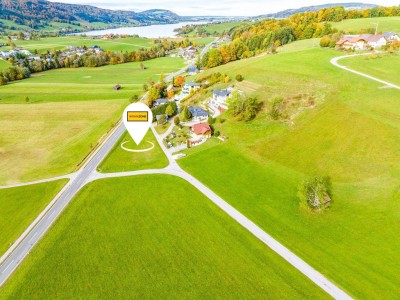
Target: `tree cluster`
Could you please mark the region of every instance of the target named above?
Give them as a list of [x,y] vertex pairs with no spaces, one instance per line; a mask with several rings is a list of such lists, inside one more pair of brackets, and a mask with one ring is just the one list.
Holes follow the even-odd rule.
[[298,193],[298,197],[300,198],[302,204],[306,204],[310,208],[319,210],[324,209],[329,207],[331,202],[331,183],[329,177],[313,177],[313,178],[303,181],[299,187]]
[[153,114],[153,122],[156,121],[156,116],[165,114],[169,116],[170,117],[176,115],[178,111],[178,108],[176,103],[172,101],[172,102],[161,105],[151,109]]
[[257,114],[260,109],[261,104],[256,97],[246,97],[242,94],[237,91],[233,91],[230,98],[229,97],[227,101],[229,106],[229,112],[239,121],[249,121],[253,119]]

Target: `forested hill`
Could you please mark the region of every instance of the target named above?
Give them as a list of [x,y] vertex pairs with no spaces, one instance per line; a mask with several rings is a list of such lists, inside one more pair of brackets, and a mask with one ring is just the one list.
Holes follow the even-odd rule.
[[339,7],[344,7],[346,9],[351,9],[362,10],[364,9],[377,7],[379,5],[363,3],[355,2],[350,2],[348,3],[331,3],[319,5],[302,7],[297,9],[289,9],[275,13],[271,14],[261,15],[253,18],[256,18],[254,19],[276,18],[287,18],[293,15],[304,12],[309,12],[318,11],[325,8],[336,7],[341,6]]
[[0,0],[0,18],[12,20],[19,24],[27,25],[34,28],[40,26],[41,21],[78,22],[94,22],[132,24],[136,24],[140,25],[153,23],[173,23],[178,22],[183,18],[167,10],[153,10],[137,13],[130,11],[116,11],[99,8],[87,5],[82,5],[59,3],[42,0]]

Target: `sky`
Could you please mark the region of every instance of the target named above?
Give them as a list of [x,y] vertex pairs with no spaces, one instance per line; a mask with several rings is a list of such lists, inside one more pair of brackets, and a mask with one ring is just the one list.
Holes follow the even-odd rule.
[[[132,10],[137,12],[149,9],[168,9],[182,16],[253,16],[277,12],[286,9],[328,3],[358,2],[357,0],[314,0],[308,1],[278,0],[133,0],[119,0],[115,1],[109,0],[49,0],[53,2],[58,2],[80,4],[86,4],[109,9],[113,9]],[[362,0],[359,2],[367,3],[371,3],[386,6],[400,5],[400,0]]]

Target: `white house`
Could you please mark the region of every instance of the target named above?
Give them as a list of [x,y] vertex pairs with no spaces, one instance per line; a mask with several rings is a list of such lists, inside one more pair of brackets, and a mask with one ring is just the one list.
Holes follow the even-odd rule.
[[211,99],[211,103],[214,105],[218,107],[222,107],[226,108],[227,106],[226,102],[229,97],[230,97],[233,90],[232,88],[227,88],[229,89],[219,90],[214,90],[213,93],[213,98]]
[[372,47],[373,48],[381,48],[381,47],[386,45],[387,43],[387,41],[383,35],[377,34],[379,35],[361,35],[361,36],[363,39],[364,37],[367,42],[368,46]]
[[395,41],[400,41],[400,36],[395,32],[383,32],[383,34],[382,34],[389,43],[391,43]]
[[200,89],[201,85],[200,83],[190,82],[186,82],[184,85],[180,94],[175,96],[175,100],[179,101],[189,96],[191,93]]

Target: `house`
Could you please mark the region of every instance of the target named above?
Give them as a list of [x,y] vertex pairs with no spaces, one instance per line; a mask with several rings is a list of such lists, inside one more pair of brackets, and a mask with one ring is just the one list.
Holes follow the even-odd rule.
[[366,35],[361,35],[360,37],[365,39],[369,47],[374,48],[381,48],[381,47],[386,45],[387,43],[387,41],[383,35],[378,34],[374,35],[370,34],[364,34]]
[[336,43],[336,47],[338,47],[346,49],[362,50],[366,49],[366,47],[367,43],[365,39],[363,39],[358,36],[352,36],[350,37],[343,37]]
[[199,70],[196,66],[190,65],[192,66],[189,66],[187,71],[190,76],[195,75],[196,75]]
[[178,101],[179,101],[187,97],[193,92],[198,91],[196,90],[200,89],[201,85],[200,83],[190,82],[186,82],[183,87],[181,92],[179,95],[175,95],[175,100]]
[[211,137],[212,133],[211,127],[210,127],[208,123],[200,123],[192,126],[192,132],[198,137],[205,138],[207,139]]
[[164,114],[160,114],[162,115],[156,115],[157,126],[158,125],[162,125],[166,123],[168,119],[168,115]]
[[117,91],[121,89],[122,88],[121,85],[118,84],[114,86],[113,89]]
[[192,115],[192,120],[197,121],[199,121],[206,120],[209,116],[208,112],[201,108],[197,106],[189,106],[188,108]]
[[225,89],[223,90],[214,90],[213,93],[213,97],[211,101],[211,103],[217,106],[227,106],[226,102],[229,97],[231,96],[232,90],[233,89]]
[[163,105],[169,103],[169,100],[164,98],[159,98],[161,99],[158,99],[154,101],[153,101],[152,105],[153,107],[157,107],[161,105]]
[[400,41],[400,36],[395,32],[383,32],[383,34],[382,34],[384,37],[388,42],[389,43],[391,43],[395,41]]

